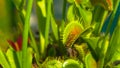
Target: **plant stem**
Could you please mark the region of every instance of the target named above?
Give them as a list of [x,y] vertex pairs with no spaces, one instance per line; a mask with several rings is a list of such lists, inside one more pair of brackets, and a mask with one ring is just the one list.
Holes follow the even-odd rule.
[[43,56],[45,56],[45,52],[46,54],[45,49],[47,48],[48,42],[49,32],[50,24],[51,12],[51,5],[53,0],[49,0],[49,3],[47,0],[47,5],[48,3],[47,8],[47,15],[46,19],[45,32],[45,43]]
[[23,37],[22,50],[22,68],[27,68],[27,58],[30,56],[27,56],[27,49],[28,37],[28,33],[29,29],[30,25],[29,27],[30,23],[29,25],[30,21],[30,18],[32,7],[33,0],[29,0],[28,2],[26,15],[24,27],[23,33]]

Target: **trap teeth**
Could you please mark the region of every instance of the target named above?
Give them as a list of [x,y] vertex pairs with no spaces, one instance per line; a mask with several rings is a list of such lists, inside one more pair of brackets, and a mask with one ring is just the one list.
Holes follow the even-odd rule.
[[69,23],[65,28],[63,34],[63,45],[64,43],[66,47],[67,45],[67,47],[72,45],[75,41],[75,39],[76,41],[81,33],[82,33],[83,29],[82,25],[77,21],[73,21]]

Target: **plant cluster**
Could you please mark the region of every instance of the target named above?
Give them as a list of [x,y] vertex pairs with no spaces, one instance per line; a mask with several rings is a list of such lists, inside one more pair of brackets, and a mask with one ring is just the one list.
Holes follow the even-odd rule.
[[[58,21],[55,17],[54,14],[54,0],[6,0],[1,2],[7,3],[7,7],[10,7],[8,17],[6,17],[6,19],[11,21],[8,26],[12,26],[11,27],[7,27],[7,25],[0,28],[0,67],[5,68],[119,68],[120,66],[120,13],[116,19],[116,22],[113,22],[115,18],[118,7],[120,3],[120,0],[63,0],[63,6],[62,19]],[[36,11],[36,12],[38,23],[38,30],[37,35],[38,33],[40,38],[36,39],[33,32],[30,27],[30,18],[32,10],[32,6]],[[116,23],[114,30],[112,33],[110,33],[111,27],[113,23]],[[108,24],[107,24],[105,31],[106,32],[101,32],[104,27],[106,20]],[[2,46],[3,44],[7,46],[8,47],[4,50]],[[5,27],[8,32],[5,32]],[[11,31],[14,32],[15,33],[11,33]],[[10,28],[11,30],[10,32],[9,30]],[[0,19],[1,21],[1,16]]]

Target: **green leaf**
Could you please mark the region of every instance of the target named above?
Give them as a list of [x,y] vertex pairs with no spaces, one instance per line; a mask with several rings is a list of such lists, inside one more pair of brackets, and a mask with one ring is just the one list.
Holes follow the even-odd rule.
[[28,47],[27,50],[27,56],[28,54],[27,61],[29,62],[26,63],[27,67],[28,68],[32,68],[32,56],[33,58],[32,48]]
[[97,50],[98,46],[98,42],[100,38],[101,37],[83,37],[84,40],[87,44],[88,42],[88,47],[90,50],[92,54],[92,56],[96,59],[94,60],[98,60],[98,55]]
[[70,21],[74,20],[75,16],[74,12],[75,10],[74,9],[74,5],[70,5],[67,12],[67,20]]
[[86,68],[97,68],[97,64],[95,60],[92,56],[91,53],[88,53],[86,57],[85,56],[85,60]]
[[68,3],[74,3],[74,0],[67,0]]
[[117,26],[116,26],[112,36],[110,40],[110,45],[109,46],[106,54],[105,63],[108,63],[113,57],[116,51],[120,49],[120,17],[119,15],[118,22]]
[[[39,33],[40,39],[40,46],[37,47],[41,49],[38,49],[41,55],[40,56],[41,58],[43,53],[44,55],[45,47],[45,28],[46,22],[45,24],[46,20],[46,6],[45,5],[46,4],[45,0],[37,0],[36,5],[36,10],[38,21],[39,32],[40,34]],[[45,8],[40,7],[40,4],[38,3],[43,3],[42,6],[44,4],[44,6]],[[43,12],[44,10],[45,12]]]
[[41,10],[43,16],[46,17],[46,9],[45,0],[40,0],[42,1],[38,1],[37,3],[39,7]]
[[0,51],[0,64],[1,64],[3,68],[11,68],[11,67],[8,60],[7,59],[6,55],[2,52],[1,48]]
[[109,15],[108,10],[106,10],[102,7],[100,6],[96,6],[98,7],[95,7],[93,14],[92,24],[94,25],[94,34],[98,35],[98,33],[99,35],[101,31],[104,23],[108,15]]
[[114,0],[91,0],[89,1],[93,4],[92,5],[96,6],[99,5],[103,7],[105,9],[109,10],[113,10],[113,2],[112,1]]
[[104,60],[106,55],[107,50],[109,45],[109,35],[106,36],[101,39],[102,40],[98,42],[101,44],[97,46],[101,46],[99,48],[101,49],[96,53],[100,53],[98,54],[99,58],[99,59],[98,63],[99,61],[98,66],[99,68],[103,68],[104,66],[104,61],[107,61],[105,60]]
[[23,9],[25,2],[25,0],[12,0],[17,10],[19,10]]
[[[84,26],[86,27],[90,26],[92,19],[92,11],[90,11],[86,10],[86,8],[90,8],[86,5],[83,5],[87,7],[84,9],[82,8],[83,7],[77,4],[76,5],[79,10],[80,14],[82,17],[84,21]],[[88,2],[87,4],[89,4]]]
[[80,65],[79,61],[71,59],[67,59],[63,64],[63,66],[61,67],[66,68],[81,68],[81,63]]
[[62,63],[58,60],[50,60],[48,61],[47,61],[43,67],[46,68],[62,68]]
[[74,0],[76,4],[83,4],[88,2],[90,0]]
[[51,13],[51,22],[52,30],[56,40],[58,40],[58,27],[56,23],[54,18],[53,17]]
[[20,61],[18,57],[21,57],[17,55],[17,52],[10,48],[10,50],[9,48],[6,54],[7,57],[9,62],[10,62],[11,68],[22,68],[20,67],[20,63],[21,59]]

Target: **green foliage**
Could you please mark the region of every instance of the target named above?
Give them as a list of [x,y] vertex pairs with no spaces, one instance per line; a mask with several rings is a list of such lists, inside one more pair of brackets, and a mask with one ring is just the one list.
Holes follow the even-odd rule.
[[81,33],[82,33],[83,29],[82,25],[79,23],[77,22],[79,21],[73,21],[69,23],[66,27],[63,34],[63,42],[65,45],[66,46],[72,46],[73,43],[77,40]]
[[91,53],[88,53],[85,58],[86,68],[97,68],[97,64],[95,60],[92,56]]
[[76,60],[70,59],[69,59],[65,60],[65,62],[63,64],[63,68],[81,68],[81,67],[80,63]]
[[85,54],[85,50],[84,52],[85,49],[83,48],[87,46],[83,43],[80,45],[75,44],[74,46],[76,50],[77,50],[79,55],[78,56],[79,59],[83,62],[84,62]]
[[0,59],[1,57],[0,64],[5,68],[10,68],[11,67],[8,60],[7,59],[5,54],[0,50]]
[[42,66],[45,68],[62,68],[62,63],[58,60],[50,60],[46,62],[45,65]]
[[[116,27],[110,40],[110,44],[107,51],[106,56],[106,60],[105,58],[106,62],[105,60],[106,63],[110,61],[113,57],[114,53],[118,50],[119,50],[120,46],[119,48],[120,43],[119,38],[120,40],[120,17],[119,15],[118,22],[118,23]],[[113,50],[113,48],[114,48],[114,49]]]
[[[119,42],[120,36],[120,14],[118,19],[117,24],[112,35],[109,35],[110,29],[117,10],[118,6],[120,2],[119,0],[63,0],[62,17],[62,18],[59,23],[58,21],[54,15],[54,0],[37,0],[33,2],[33,0],[10,0],[12,1],[6,0],[4,1],[0,0],[0,5],[2,2],[2,9],[3,7],[5,2],[9,8],[8,10],[4,9],[0,13],[4,13],[0,15],[0,21],[2,22],[0,29],[0,65],[4,68],[119,68],[120,66],[120,57],[119,59],[120,53],[120,40]],[[37,40],[34,36],[32,31],[30,27],[30,17],[32,9],[32,6],[36,11],[36,13],[38,21],[38,31],[39,37]],[[7,40],[12,40],[16,41],[16,39],[18,35],[22,35],[22,40],[18,41],[19,42],[14,42],[5,49],[6,50],[2,49],[2,46],[6,45],[7,47],[8,43]],[[106,32],[102,33],[101,33],[104,23],[106,20],[109,15],[110,17]],[[22,44],[22,49],[18,51],[12,48],[11,47],[13,43],[16,47],[19,47],[19,44]],[[66,8],[68,3],[69,3],[68,7],[68,11]],[[13,19],[14,23],[9,23],[13,21],[10,19]],[[13,13],[13,8],[15,13]],[[62,41],[61,38],[61,34],[62,36]],[[18,30],[15,32],[13,31]],[[1,7],[0,10],[2,10]]]

